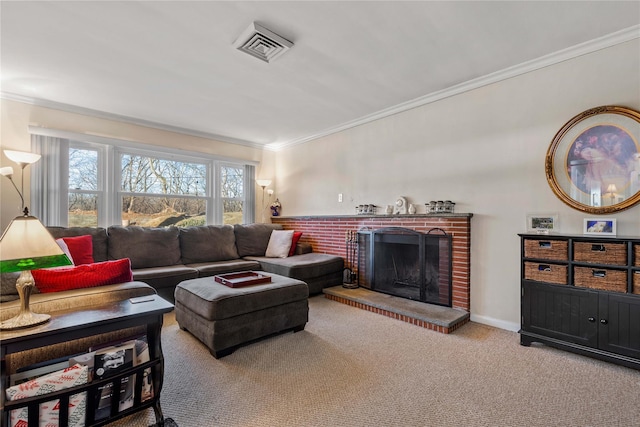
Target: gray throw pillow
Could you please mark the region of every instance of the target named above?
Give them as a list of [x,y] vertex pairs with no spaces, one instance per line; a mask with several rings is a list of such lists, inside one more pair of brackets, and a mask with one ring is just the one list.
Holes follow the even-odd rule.
[[264,256],[273,230],[281,230],[282,226],[278,224],[271,224],[253,223],[255,224],[242,225],[234,224],[234,229],[238,254],[240,257],[251,256]]

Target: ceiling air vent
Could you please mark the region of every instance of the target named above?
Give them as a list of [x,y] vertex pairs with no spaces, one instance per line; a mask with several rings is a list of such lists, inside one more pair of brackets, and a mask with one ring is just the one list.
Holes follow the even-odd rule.
[[234,45],[237,49],[264,61],[268,63],[281,55],[291,47],[293,46],[293,43],[254,22],[242,33],[234,43]]

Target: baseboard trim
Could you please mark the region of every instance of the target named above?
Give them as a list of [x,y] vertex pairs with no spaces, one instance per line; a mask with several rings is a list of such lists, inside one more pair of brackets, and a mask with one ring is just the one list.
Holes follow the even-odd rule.
[[508,330],[514,332],[518,332],[520,329],[520,323],[509,322],[491,317],[481,315],[471,314],[469,319],[473,322],[479,323],[498,328]]

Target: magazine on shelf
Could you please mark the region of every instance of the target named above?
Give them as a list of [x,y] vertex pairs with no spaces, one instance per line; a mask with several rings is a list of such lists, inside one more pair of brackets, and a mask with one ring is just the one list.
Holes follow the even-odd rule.
[[82,366],[87,366],[88,370],[88,381],[91,382],[93,378],[95,351],[85,353],[70,357],[68,361],[68,365],[71,366],[78,364]]
[[[113,396],[113,382],[109,382],[98,388],[98,393],[94,396],[95,400],[95,414],[94,419],[97,421],[109,417],[111,410],[111,403]],[[135,375],[121,378],[120,395],[118,407],[119,412],[132,407],[134,403],[135,389]]]
[[[135,339],[136,357],[136,366],[143,364],[150,361],[150,357],[147,336],[145,335]],[[143,375],[143,382],[141,390],[141,402],[144,402],[154,397],[152,377],[152,372],[151,368],[145,368]]]
[[31,365],[21,369],[18,369],[17,372],[9,377],[9,385],[14,386],[37,378],[69,367],[68,358],[64,358],[62,359],[57,359],[38,364]]
[[107,378],[122,372],[134,366],[135,348],[135,342],[131,340],[118,345],[97,350],[94,357],[94,378],[99,379]]
[[[88,379],[86,366],[76,365],[42,376],[30,381],[10,387],[6,391],[7,399],[11,401],[18,400],[30,397],[43,395],[79,385],[86,384]],[[85,419],[87,392],[80,392],[69,397],[68,422],[68,427],[83,427]],[[59,422],[60,399],[56,399],[39,404],[39,418],[41,426],[57,426]],[[28,406],[10,411],[10,427],[26,426],[28,422]]]

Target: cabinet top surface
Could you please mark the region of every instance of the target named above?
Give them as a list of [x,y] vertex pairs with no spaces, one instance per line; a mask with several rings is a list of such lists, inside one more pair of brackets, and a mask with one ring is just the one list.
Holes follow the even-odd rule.
[[608,236],[586,235],[553,234],[522,233],[518,233],[518,237],[519,236],[523,238],[544,240],[553,239],[558,239],[562,240],[569,239],[575,240],[594,241],[600,241],[604,242],[611,241],[629,241],[640,242],[640,236]]
[[80,310],[75,309],[46,313],[51,315],[51,321],[41,325],[23,329],[4,331],[0,331],[0,340],[3,345],[27,338],[32,338],[40,336],[47,336],[75,329],[80,329],[103,323],[119,321],[124,319],[170,312],[173,308],[172,304],[157,295],[153,295],[153,300],[133,304],[129,299],[102,305],[88,306]]

